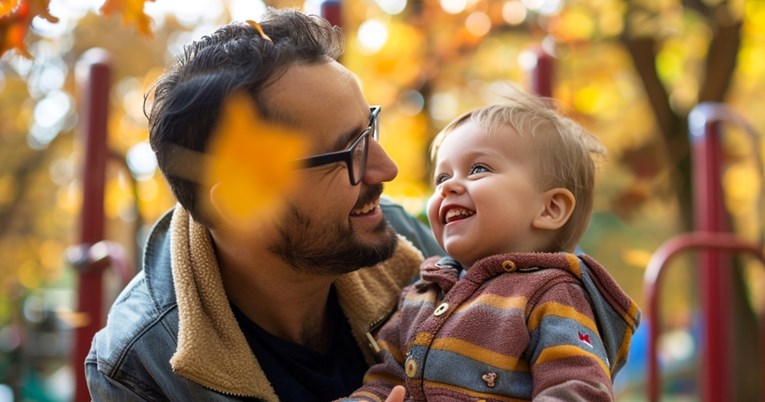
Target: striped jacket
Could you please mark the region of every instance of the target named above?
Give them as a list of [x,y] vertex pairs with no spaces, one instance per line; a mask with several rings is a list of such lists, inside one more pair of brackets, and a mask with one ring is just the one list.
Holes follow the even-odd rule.
[[630,340],[639,322],[640,314],[637,306],[619,287],[603,267],[588,256],[563,253],[518,253],[492,256],[478,261],[465,273],[453,259],[433,257],[422,263],[420,280],[403,291],[398,310],[380,330],[376,338],[382,361],[371,367],[364,379],[364,386],[351,396],[350,400],[383,401],[394,384],[407,385],[407,399],[438,401],[501,401],[538,400],[593,401],[613,400],[613,378],[626,362]]

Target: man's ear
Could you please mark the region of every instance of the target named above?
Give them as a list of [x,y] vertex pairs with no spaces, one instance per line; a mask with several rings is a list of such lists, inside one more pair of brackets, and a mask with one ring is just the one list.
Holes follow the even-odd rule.
[[546,191],[543,195],[544,206],[532,223],[533,227],[539,229],[556,230],[564,226],[573,212],[576,202],[574,195],[570,190],[563,188],[554,188]]
[[225,220],[229,218],[225,214],[225,208],[222,208],[220,198],[220,183],[215,183],[207,192],[207,202],[210,214],[211,212]]
[[208,191],[207,196],[207,212],[216,222],[221,223],[231,228],[236,222],[230,214],[220,198],[222,197],[221,184],[216,182]]

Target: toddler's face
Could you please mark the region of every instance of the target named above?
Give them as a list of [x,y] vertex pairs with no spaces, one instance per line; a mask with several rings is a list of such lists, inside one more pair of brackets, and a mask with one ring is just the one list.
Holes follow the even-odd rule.
[[512,127],[504,126],[489,134],[469,120],[453,130],[443,141],[438,151],[434,173],[435,190],[428,203],[428,217],[434,234],[440,246],[450,255],[467,268],[480,258],[502,253],[535,251],[541,234],[534,226],[534,220],[544,209],[544,194],[536,178],[535,157],[528,139],[521,137]]

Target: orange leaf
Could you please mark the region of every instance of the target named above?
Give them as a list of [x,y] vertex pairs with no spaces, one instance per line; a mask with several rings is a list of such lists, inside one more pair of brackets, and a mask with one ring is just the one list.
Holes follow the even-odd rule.
[[3,38],[2,45],[0,49],[2,53],[11,49],[15,49],[21,55],[31,60],[33,57],[28,51],[24,42],[29,26],[21,23],[15,23],[9,25],[6,27],[0,25],[0,34]]
[[49,12],[49,0],[0,0],[0,55],[11,49],[15,49],[21,55],[31,59],[32,55],[28,51],[24,42],[27,33],[32,19],[36,16],[44,18],[50,22],[54,23],[58,22],[58,18],[53,16]]
[[28,3],[30,6],[30,15],[29,20],[31,23],[31,19],[36,16],[43,18],[52,23],[57,23],[60,19],[51,15],[49,12],[49,6],[50,0],[21,0],[22,3]]
[[0,18],[8,16],[15,11],[20,4],[21,0],[0,0]]
[[230,97],[223,106],[221,120],[211,140],[210,147],[210,156],[204,169],[201,199],[210,199],[206,192],[216,185],[216,206],[218,210],[235,229],[249,231],[263,219],[278,212],[284,198],[297,184],[298,172],[295,168],[295,161],[303,156],[307,148],[304,135],[297,131],[278,124],[266,121],[260,117],[252,100],[245,94],[239,93]]
[[152,37],[151,24],[151,19],[143,10],[146,1],[155,1],[153,0],[107,0],[99,10],[104,16],[109,17],[115,14],[121,14],[123,24],[134,26],[144,37]]

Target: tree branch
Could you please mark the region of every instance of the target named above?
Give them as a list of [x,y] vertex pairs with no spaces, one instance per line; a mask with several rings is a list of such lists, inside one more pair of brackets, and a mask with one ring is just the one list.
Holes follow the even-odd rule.
[[741,30],[743,22],[740,20],[732,23],[717,25],[709,45],[705,63],[705,74],[699,94],[699,102],[712,101],[719,102],[723,101],[729,89],[737,63],[737,56],[740,48],[741,40]]
[[11,220],[18,215],[18,208],[24,204],[25,196],[30,188],[29,184],[29,177],[39,170],[40,166],[48,159],[48,156],[57,141],[62,135],[60,134],[44,149],[33,153],[31,157],[16,170],[13,174],[16,180],[19,184],[8,207],[0,210],[0,238],[5,237],[12,229]]
[[655,69],[656,61],[656,54],[655,50],[656,42],[654,38],[645,37],[635,38],[628,38],[623,36],[622,40],[630,55],[636,70],[640,78],[650,105],[656,118],[658,127],[663,137],[667,138],[673,136],[676,126],[677,117],[673,111],[669,102],[669,96]]

